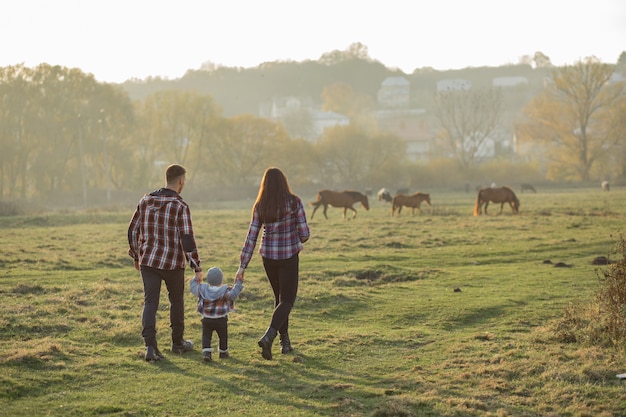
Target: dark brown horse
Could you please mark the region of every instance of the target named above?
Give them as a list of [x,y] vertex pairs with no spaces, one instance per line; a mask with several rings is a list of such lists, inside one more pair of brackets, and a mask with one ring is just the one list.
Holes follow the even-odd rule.
[[474,209],[474,216],[480,215],[482,206],[484,205],[484,212],[487,216],[487,208],[490,202],[499,203],[501,204],[500,213],[501,214],[505,203],[509,203],[514,214],[518,213],[519,211],[520,202],[511,188],[506,186],[495,188],[484,188],[478,191],[475,208]]
[[365,209],[369,211],[369,202],[367,196],[357,191],[343,191],[339,192],[330,190],[322,190],[318,192],[316,201],[309,204],[314,207],[314,209],[311,215],[312,220],[316,211],[320,206],[324,207],[323,213],[327,220],[327,211],[328,205],[339,208],[343,208],[343,218],[345,219],[348,208],[354,212],[352,219],[356,217],[357,213],[353,206],[355,203],[360,202]]
[[411,195],[398,194],[393,197],[392,204],[392,208],[391,215],[393,216],[397,208],[398,212],[398,215],[400,215],[403,206],[410,207],[412,210],[412,216],[416,208],[421,211],[420,205],[423,200],[431,207],[430,194],[418,192]]

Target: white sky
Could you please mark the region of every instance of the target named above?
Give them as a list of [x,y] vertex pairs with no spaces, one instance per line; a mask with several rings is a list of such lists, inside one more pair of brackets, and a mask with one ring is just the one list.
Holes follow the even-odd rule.
[[396,67],[410,74],[415,68],[430,67],[440,70],[518,63],[520,57],[542,51],[556,65],[572,64],[582,58],[592,55],[607,63],[615,63],[626,48],[626,1],[622,0],[366,0],[107,0],[1,0],[0,5],[0,66],[21,64],[35,66],[41,63],[79,68],[105,82],[122,82],[130,78],[162,77],[179,78],[189,69],[198,69],[204,61],[226,66],[254,67],[264,62],[282,60],[317,60],[325,52],[347,49],[350,44],[359,42],[368,47],[369,56],[389,67]]

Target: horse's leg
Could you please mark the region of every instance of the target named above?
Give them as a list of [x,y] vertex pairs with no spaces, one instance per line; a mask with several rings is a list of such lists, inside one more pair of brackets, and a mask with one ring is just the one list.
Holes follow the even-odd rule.
[[319,205],[314,205],[314,207],[313,211],[311,215],[311,220],[312,220],[316,211],[319,207]]
[[498,214],[502,214],[503,210],[503,205],[504,207],[505,202],[502,202],[501,204],[500,213]]
[[489,203],[488,199],[486,202],[485,200],[484,211],[485,215],[489,214],[488,213],[487,210]]
[[323,213],[326,219],[328,219],[327,214],[327,212],[328,204],[324,204],[324,208]]
[[342,217],[345,221],[346,216],[346,212],[348,207],[344,207],[343,210],[343,215]]
[[351,209],[354,213],[352,217],[353,219],[356,218],[357,214],[356,208],[355,210],[353,207],[349,207],[349,209]]

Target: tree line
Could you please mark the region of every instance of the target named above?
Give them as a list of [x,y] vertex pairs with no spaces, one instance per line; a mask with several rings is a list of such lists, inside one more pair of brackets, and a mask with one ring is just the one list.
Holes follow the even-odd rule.
[[[314,143],[301,138],[285,125],[249,113],[225,116],[222,106],[211,95],[184,89],[162,89],[135,99],[120,85],[97,82],[93,76],[78,69],[42,64],[33,68],[18,65],[0,68],[0,200],[50,199],[71,195],[88,205],[94,194],[111,203],[111,193],[149,189],[162,182],[163,167],[172,162],[185,164],[194,183],[214,187],[244,187],[254,185],[265,168],[273,164],[287,171],[294,185],[338,186],[356,188],[402,183],[408,185],[455,170],[460,178],[469,178],[483,162],[477,157],[481,144],[498,123],[502,112],[502,98],[499,90],[488,88],[431,93],[428,106],[436,123],[436,137],[440,154],[429,163],[407,161],[405,142],[394,135],[379,131],[372,116],[373,99],[369,93],[355,89],[345,83],[328,83],[321,96],[324,108],[338,110],[342,105],[350,120],[350,124],[329,129]],[[544,87],[526,103],[514,126],[520,152],[517,160],[507,161],[520,164],[519,155],[526,156],[548,180],[588,180],[600,177],[624,178],[626,171],[626,103],[624,82],[613,79],[617,67],[590,58],[569,66],[552,69]]]
[[43,64],[32,69],[21,65],[0,68],[0,198],[5,199],[54,199],[55,195],[81,195],[84,200],[96,190],[110,200],[111,192],[148,189],[162,183],[163,168],[170,163],[180,163],[187,167],[194,182],[215,187],[234,187],[255,184],[267,166],[274,165],[284,168],[294,183],[329,182],[348,183],[360,186],[395,168],[396,164],[404,160],[405,146],[401,140],[352,126],[330,128],[317,143],[290,137],[281,124],[249,114],[224,117],[221,108],[212,97],[189,91],[167,90],[153,93],[140,100],[131,100],[120,86],[97,82],[92,75],[74,69]]

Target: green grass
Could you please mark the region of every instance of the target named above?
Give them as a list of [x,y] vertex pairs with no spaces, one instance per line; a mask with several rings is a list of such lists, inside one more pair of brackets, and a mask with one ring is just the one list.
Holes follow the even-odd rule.
[[[521,215],[512,216],[508,207],[498,216],[499,207],[490,204],[490,216],[472,217],[474,193],[431,192],[433,206],[412,217],[410,211],[392,219],[389,206],[372,200],[369,212],[359,208],[355,220],[341,220],[341,210],[328,208],[329,221],[318,215],[310,222],[312,237],[301,256],[300,292],[290,320],[294,354],[281,355],[276,342],[273,361],[263,360],[256,342],[269,324],[273,301],[257,252],[248,270],[244,290],[230,319],[230,361],[201,362],[200,344],[201,328],[192,293],[186,293],[186,337],[195,341],[196,350],[182,356],[169,354],[168,303],[163,289],[158,317],[158,338],[167,360],[154,364],[144,362],[140,325],[143,295],[140,278],[127,255],[126,228],[132,212],[61,214],[0,218],[0,416],[201,416],[214,415],[259,416],[624,416],[626,388],[614,375],[626,372],[625,351],[615,348],[563,342],[555,335],[554,324],[563,318],[565,309],[588,304],[600,285],[592,258],[611,254],[626,217],[626,196],[620,188],[607,193],[594,189],[558,190],[520,195]],[[220,265],[227,276],[233,277],[250,216],[246,209],[211,208],[192,211],[203,266]],[[568,267],[554,267],[560,261]]]

